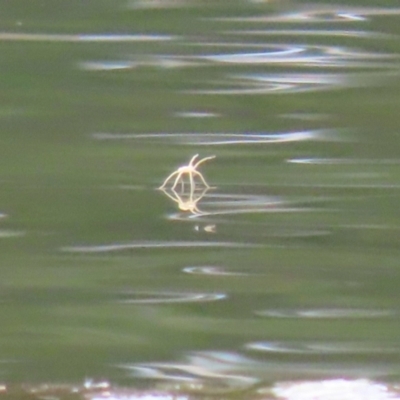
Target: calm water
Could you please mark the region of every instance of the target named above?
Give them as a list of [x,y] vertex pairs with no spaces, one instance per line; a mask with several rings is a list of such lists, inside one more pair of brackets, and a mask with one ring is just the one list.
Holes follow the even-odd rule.
[[[375,1],[318,2],[294,1],[97,0],[77,1],[1,0],[0,59],[0,212],[0,314],[0,393],[13,398],[158,399],[218,398],[253,399],[400,399],[400,132],[400,5],[397,0]],[[190,170],[189,161],[195,155],[212,158]],[[170,174],[163,190],[157,190]]]

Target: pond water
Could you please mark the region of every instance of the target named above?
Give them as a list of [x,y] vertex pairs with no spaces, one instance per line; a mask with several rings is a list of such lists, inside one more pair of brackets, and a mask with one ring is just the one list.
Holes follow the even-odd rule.
[[367,1],[332,1],[158,0],[29,0],[1,1],[0,60],[0,213],[0,314],[0,396],[39,398],[185,399],[189,398],[328,399],[400,399],[400,115],[400,5],[397,0]]

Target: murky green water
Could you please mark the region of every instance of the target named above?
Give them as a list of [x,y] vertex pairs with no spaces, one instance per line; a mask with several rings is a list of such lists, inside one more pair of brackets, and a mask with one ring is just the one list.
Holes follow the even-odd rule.
[[[0,379],[11,396],[25,396],[42,383],[80,385],[87,379],[125,389],[108,393],[92,383],[96,395],[86,394],[86,398],[136,399],[136,391],[158,390],[168,394],[243,398],[282,399],[311,399],[318,391],[321,400],[336,392],[367,392],[380,399],[400,381],[400,214],[399,210],[400,188],[400,9],[397,1],[339,3],[215,1],[18,1],[1,1],[0,62],[0,270]],[[216,155],[194,169],[178,170],[196,154],[201,158]],[[72,387],[49,387],[36,396],[64,396]],[[176,170],[164,190],[156,190]]]

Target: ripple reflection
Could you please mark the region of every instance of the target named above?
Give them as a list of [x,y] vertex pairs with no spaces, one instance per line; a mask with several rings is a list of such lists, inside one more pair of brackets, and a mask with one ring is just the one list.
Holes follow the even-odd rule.
[[235,215],[249,213],[280,213],[313,211],[315,209],[296,206],[293,202],[290,202],[278,197],[263,195],[230,193],[230,194],[215,193],[206,195],[201,204],[202,210],[202,214],[175,213],[168,215],[169,219],[176,220],[188,220],[198,218],[221,215]]
[[221,293],[217,293],[213,294],[207,293],[167,293],[151,292],[153,293],[145,292],[124,292],[123,295],[124,299],[118,300],[119,303],[128,304],[157,304],[180,303],[205,302],[216,301],[226,299],[228,295]]
[[277,318],[299,318],[322,319],[359,319],[382,318],[394,317],[399,314],[393,310],[359,309],[338,309],[319,309],[297,310],[268,310],[255,312],[256,315],[264,317]]
[[347,158],[349,159],[343,158],[295,158],[286,160],[289,163],[300,164],[321,165],[328,164],[326,165],[335,164],[385,164],[383,165],[392,164],[400,164],[400,159],[365,159]]
[[[396,55],[381,53],[365,52],[344,47],[334,46],[292,44],[278,47],[272,45],[269,51],[255,52],[246,53],[242,52],[205,55],[200,55],[193,58],[198,59],[202,59],[214,63],[243,65],[244,64],[256,65],[259,64],[284,64],[292,66],[308,66],[331,67],[368,67],[370,61],[381,60],[393,60],[397,59]],[[260,35],[265,31],[246,31],[241,34],[247,34]],[[372,66],[388,67],[388,63],[374,64]],[[297,36],[301,33],[291,30],[290,33]],[[267,31],[270,35],[272,31]]]
[[258,382],[259,378],[240,373],[252,366],[255,362],[238,354],[229,352],[222,352],[204,351],[202,352],[193,352],[188,354],[183,362],[177,363],[170,362],[164,363],[145,363],[121,365],[120,367],[129,371],[130,375],[140,378],[161,380],[167,382],[164,386],[168,389],[168,382],[172,383],[172,387],[176,388],[177,383],[185,389],[202,391],[200,393],[228,391],[247,388]]
[[72,246],[62,247],[61,251],[73,253],[101,253],[121,251],[132,249],[145,249],[149,248],[151,249],[160,248],[194,248],[209,247],[232,248],[256,247],[257,245],[248,243],[228,242],[197,241],[148,241],[146,242],[140,241],[136,242],[123,244],[116,243],[118,244],[95,245],[91,246]]
[[256,23],[268,22],[283,23],[301,23],[342,22],[362,22],[371,19],[367,17],[380,16],[400,15],[400,8],[392,8],[354,7],[341,5],[336,6],[312,5],[307,5],[306,9],[273,15],[242,17],[226,17],[212,18],[212,20],[216,21]]
[[97,140],[141,140],[160,141],[164,140],[183,145],[229,145],[271,143],[280,143],[306,141],[312,140],[321,141],[336,141],[340,140],[334,130],[324,129],[319,130],[309,130],[293,132],[272,133],[258,132],[231,133],[225,132],[222,133],[218,132],[213,133],[195,132],[173,133],[164,132],[156,133],[144,133],[140,134],[132,133],[93,133],[92,137]]
[[148,34],[145,35],[141,34],[122,35],[114,34],[47,34],[25,33],[12,33],[0,32],[0,41],[28,41],[61,42],[138,42],[161,41],[167,41],[175,39],[173,36],[166,35]]
[[238,272],[230,271],[222,267],[214,266],[194,266],[192,267],[187,267],[183,268],[183,272],[190,274],[201,275],[224,276],[247,276],[251,274],[243,272]]
[[265,341],[263,342],[259,342],[249,343],[244,346],[248,349],[261,352],[283,354],[369,354],[376,353],[380,354],[385,353],[391,354],[395,352],[398,353],[400,348],[385,346],[380,346],[356,343],[322,343],[292,342],[294,343],[286,342],[273,342]]

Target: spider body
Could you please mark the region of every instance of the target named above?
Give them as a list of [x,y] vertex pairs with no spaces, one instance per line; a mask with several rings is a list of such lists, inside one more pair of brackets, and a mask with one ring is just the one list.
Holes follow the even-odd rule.
[[184,176],[187,175],[189,179],[191,190],[194,190],[195,184],[195,178],[198,177],[202,182],[206,188],[211,188],[206,182],[203,176],[197,169],[199,165],[208,160],[215,158],[215,156],[206,157],[200,160],[195,163],[195,161],[199,154],[195,154],[191,159],[188,165],[184,165],[180,167],[175,171],[168,176],[160,187],[159,189],[164,189],[169,182],[174,179],[173,184],[170,190],[174,190],[180,181],[183,191],[184,187]]

